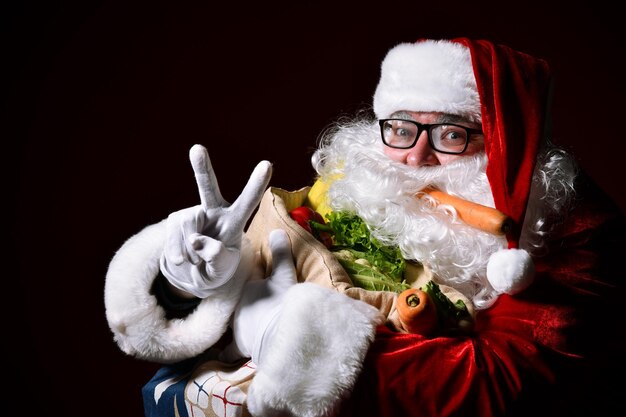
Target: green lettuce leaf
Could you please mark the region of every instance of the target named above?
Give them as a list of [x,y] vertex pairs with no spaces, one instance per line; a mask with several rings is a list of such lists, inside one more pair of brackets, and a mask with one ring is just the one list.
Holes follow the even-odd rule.
[[332,251],[336,253],[341,264],[351,277],[355,286],[371,290],[382,290],[400,292],[410,287],[404,282],[404,272],[406,268],[406,263],[398,247],[381,244],[378,240],[372,237],[367,226],[359,216],[353,213],[341,211],[336,211],[327,214],[327,225],[332,229],[333,243]]

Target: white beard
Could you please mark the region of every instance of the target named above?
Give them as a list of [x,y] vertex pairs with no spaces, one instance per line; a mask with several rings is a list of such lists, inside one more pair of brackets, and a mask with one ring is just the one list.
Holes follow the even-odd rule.
[[406,259],[419,261],[431,269],[438,283],[452,286],[473,301],[477,309],[485,308],[492,304],[497,295],[486,279],[486,267],[491,254],[506,247],[506,239],[473,228],[460,221],[453,207],[433,204],[433,199],[414,197],[418,192],[429,185],[471,201],[493,207],[493,199],[485,171],[487,160],[485,153],[462,158],[450,165],[416,168],[392,161],[383,152],[377,127],[366,124],[353,124],[336,131],[325,146],[313,157],[321,162],[317,166],[318,172],[324,180],[340,173],[341,178],[332,182],[328,195],[332,209],[356,212],[368,225],[373,236],[385,243],[398,246]]

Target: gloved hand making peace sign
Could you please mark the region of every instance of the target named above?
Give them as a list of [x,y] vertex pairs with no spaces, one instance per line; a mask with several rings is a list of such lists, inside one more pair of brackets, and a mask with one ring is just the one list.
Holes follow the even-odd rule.
[[233,277],[240,261],[243,235],[245,225],[260,201],[271,177],[271,164],[267,161],[260,162],[255,168],[241,194],[232,205],[225,201],[220,192],[217,180],[211,164],[207,150],[202,145],[193,145],[189,154],[199,191],[201,204],[172,213],[168,216],[166,228],[166,240],[164,250],[160,260],[161,271],[171,284],[177,288],[200,298],[206,298],[212,290],[226,283]]

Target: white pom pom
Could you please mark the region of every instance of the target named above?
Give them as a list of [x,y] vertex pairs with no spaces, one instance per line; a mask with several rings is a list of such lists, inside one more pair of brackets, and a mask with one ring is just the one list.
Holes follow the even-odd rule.
[[502,249],[491,255],[487,267],[487,279],[495,290],[500,293],[514,294],[519,292],[528,287],[534,278],[535,271],[533,262],[528,252],[522,249]]

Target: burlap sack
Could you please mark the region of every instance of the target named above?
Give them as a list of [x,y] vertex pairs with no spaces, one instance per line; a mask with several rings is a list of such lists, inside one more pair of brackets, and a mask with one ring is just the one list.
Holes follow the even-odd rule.
[[[265,193],[256,214],[248,227],[246,234],[260,255],[260,260],[268,275],[271,270],[271,253],[266,239],[271,231],[278,228],[285,230],[290,239],[299,282],[310,282],[339,291],[355,299],[361,300],[375,307],[386,317],[390,326],[398,331],[404,331],[398,319],[395,307],[397,293],[386,291],[373,291],[354,286],[349,276],[332,253],[310,233],[305,230],[290,217],[288,212],[304,203],[311,187],[304,187],[295,191],[289,191],[271,186]],[[420,265],[410,265],[412,286],[419,287],[426,283],[432,276],[431,272]],[[462,298],[472,313],[470,302],[458,292],[449,287],[441,286],[439,287],[453,302]]]

